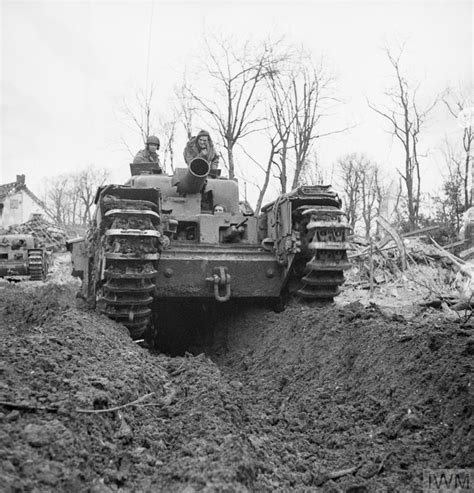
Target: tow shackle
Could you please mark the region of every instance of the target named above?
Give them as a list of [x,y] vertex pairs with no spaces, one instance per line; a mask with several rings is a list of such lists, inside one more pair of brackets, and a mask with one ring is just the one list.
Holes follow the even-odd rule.
[[[213,291],[215,299],[220,302],[225,302],[229,300],[231,296],[231,277],[228,273],[226,267],[220,267],[214,268],[212,276],[206,278],[206,281],[213,283]],[[221,287],[224,291],[224,294],[221,295]]]

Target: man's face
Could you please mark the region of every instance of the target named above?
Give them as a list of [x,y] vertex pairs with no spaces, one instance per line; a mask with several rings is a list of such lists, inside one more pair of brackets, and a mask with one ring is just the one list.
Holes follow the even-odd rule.
[[218,205],[214,207],[214,213],[216,214],[220,214],[224,213],[224,209],[223,206]]
[[198,145],[200,149],[204,149],[207,148],[208,139],[207,136],[200,136],[198,140]]
[[156,152],[158,150],[158,146],[155,144],[148,144],[148,148],[150,152]]

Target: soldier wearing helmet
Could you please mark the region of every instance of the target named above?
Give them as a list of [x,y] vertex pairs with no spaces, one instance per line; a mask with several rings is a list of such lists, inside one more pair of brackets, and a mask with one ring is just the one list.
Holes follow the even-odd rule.
[[140,150],[136,155],[133,161],[134,164],[138,164],[149,163],[155,164],[157,168],[157,173],[162,173],[162,169],[160,164],[160,160],[157,152],[160,146],[160,141],[158,137],[154,136],[149,136],[146,141],[146,145],[145,149]]
[[210,176],[217,176],[217,171],[219,159],[219,156],[215,150],[210,134],[206,130],[202,130],[195,136],[191,137],[184,150],[184,157],[185,161],[188,165],[194,158],[199,157],[208,161],[210,165]]

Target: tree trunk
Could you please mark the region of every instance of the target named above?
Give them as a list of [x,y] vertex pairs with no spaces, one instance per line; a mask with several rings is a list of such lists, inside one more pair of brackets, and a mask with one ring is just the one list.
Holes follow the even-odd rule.
[[235,175],[234,161],[233,150],[233,145],[229,145],[227,148],[228,161],[229,175],[229,179],[234,179]]
[[280,179],[281,189],[281,193],[283,194],[287,192],[287,142],[283,141],[282,145],[282,149],[280,157],[281,171]]
[[275,149],[276,145],[272,144],[269,157],[267,164],[267,170],[266,168],[264,183],[260,191],[257,202],[256,207],[255,213],[257,216],[260,212],[264,196],[268,187],[272,165],[275,154]]

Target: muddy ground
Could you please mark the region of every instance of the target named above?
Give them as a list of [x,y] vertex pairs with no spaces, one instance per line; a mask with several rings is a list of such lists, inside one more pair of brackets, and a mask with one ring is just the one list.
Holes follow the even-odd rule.
[[130,339],[125,328],[97,314],[76,306],[77,282],[69,277],[67,256],[57,257],[53,274],[47,282],[0,286],[1,361],[0,366],[0,489],[7,492],[34,491],[96,492],[168,492],[325,491],[330,492],[421,491],[423,469],[472,467],[474,456],[472,366],[474,348],[473,319],[463,312],[456,316],[418,305],[425,293],[401,285],[388,292],[379,289],[371,301],[365,292],[349,288],[333,305],[310,305],[294,299],[283,313],[274,313],[265,306],[231,306],[186,318],[196,325],[195,336],[186,353],[172,357],[141,346]]

